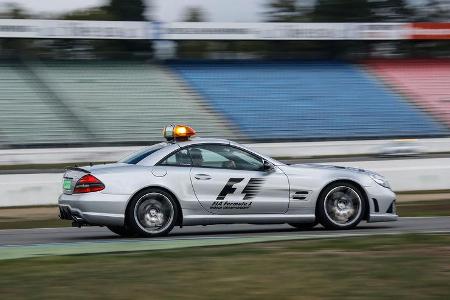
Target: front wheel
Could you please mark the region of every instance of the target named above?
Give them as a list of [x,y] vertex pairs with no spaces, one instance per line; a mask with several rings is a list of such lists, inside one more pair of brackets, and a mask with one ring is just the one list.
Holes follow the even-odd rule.
[[318,201],[316,214],[319,221],[326,229],[349,229],[357,226],[363,217],[366,209],[366,205],[363,196],[357,186],[351,183],[345,182],[337,182],[326,187],[319,197]]
[[175,201],[171,195],[165,191],[158,189],[147,189],[137,194],[130,203],[130,208],[128,211],[127,219],[131,227],[139,236],[148,237],[164,236],[170,232],[176,223],[178,212],[178,207]]

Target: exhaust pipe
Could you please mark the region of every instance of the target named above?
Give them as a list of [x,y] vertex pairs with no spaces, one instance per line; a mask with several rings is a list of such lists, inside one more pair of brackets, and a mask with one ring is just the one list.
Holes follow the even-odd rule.
[[72,223],[72,227],[76,227],[81,228],[83,226],[88,226],[89,224],[83,220],[83,219],[76,216],[74,216],[72,215],[73,222]]

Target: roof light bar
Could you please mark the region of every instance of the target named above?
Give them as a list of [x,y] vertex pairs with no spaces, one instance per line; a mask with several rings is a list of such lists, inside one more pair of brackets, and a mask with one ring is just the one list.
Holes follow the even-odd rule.
[[190,137],[195,136],[196,132],[192,127],[185,125],[169,125],[164,128],[163,132],[163,136],[169,141],[175,140],[176,141],[181,141],[188,140]]

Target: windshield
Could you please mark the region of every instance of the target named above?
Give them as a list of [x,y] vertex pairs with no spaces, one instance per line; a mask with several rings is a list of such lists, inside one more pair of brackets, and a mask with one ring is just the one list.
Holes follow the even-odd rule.
[[168,145],[166,144],[168,143],[160,143],[143,149],[133,153],[125,158],[120,160],[119,163],[133,164],[137,164],[138,163],[150,155],[163,148]]

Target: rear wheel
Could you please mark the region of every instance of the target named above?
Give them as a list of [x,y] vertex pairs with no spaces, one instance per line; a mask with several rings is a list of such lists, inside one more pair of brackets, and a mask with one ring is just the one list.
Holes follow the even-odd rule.
[[163,190],[157,189],[147,189],[137,194],[130,203],[130,208],[128,211],[127,219],[131,228],[140,236],[149,237],[163,236],[168,234],[176,224],[178,212],[178,207],[173,196]]
[[366,209],[366,204],[362,195],[356,185],[346,182],[336,182],[325,188],[318,200],[317,209],[317,217],[320,223],[327,229],[349,229],[357,226],[363,217]]

